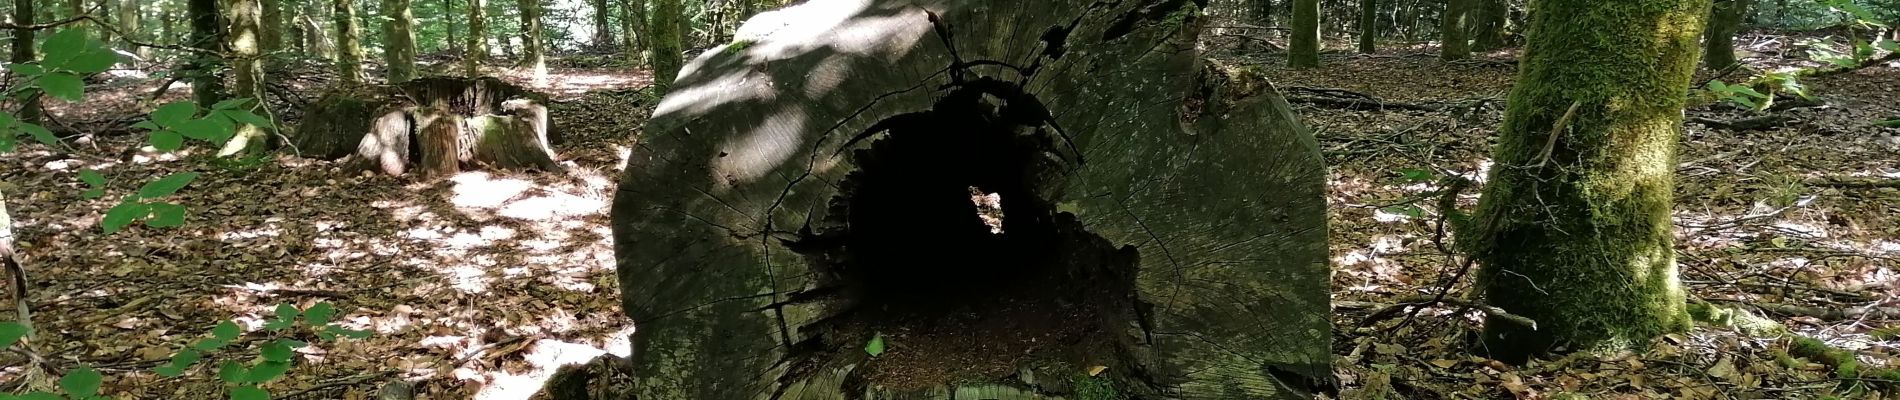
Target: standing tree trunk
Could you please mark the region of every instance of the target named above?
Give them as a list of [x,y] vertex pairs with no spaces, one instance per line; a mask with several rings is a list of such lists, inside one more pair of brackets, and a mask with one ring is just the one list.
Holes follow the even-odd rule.
[[1706,33],[1705,64],[1710,70],[1723,70],[1738,63],[1733,44],[1733,40],[1753,1],[1749,0],[1716,0]]
[[1319,66],[1320,34],[1320,13],[1318,0],[1293,0],[1291,41],[1288,57],[1290,66],[1296,68],[1315,68]]
[[1376,41],[1378,36],[1377,21],[1377,14],[1378,4],[1377,0],[1360,0],[1361,11],[1360,20],[1360,33],[1358,46],[1360,53],[1371,54],[1376,52]]
[[[261,57],[261,35],[262,9],[259,0],[232,0],[227,3],[231,30],[228,35],[234,81],[233,95],[237,98],[252,99],[253,113],[261,114],[265,107],[263,94],[264,72]],[[264,137],[263,127],[241,123],[236,133],[219,152],[219,156],[229,156],[248,153],[261,149]]]
[[1509,19],[1510,7],[1507,0],[1477,0],[1476,10],[1471,11],[1472,15],[1468,22],[1471,26],[1471,37],[1472,49],[1476,51],[1489,51],[1502,48],[1505,44],[1506,27]]
[[291,50],[299,54],[305,54],[308,48],[306,39],[307,35],[299,22],[302,14],[302,8],[297,0],[274,0],[279,2],[283,15],[283,29],[285,33],[284,40]]
[[392,84],[403,83],[415,78],[417,74],[416,65],[417,52],[414,31],[415,20],[413,16],[411,0],[383,0],[382,10],[385,15],[382,31],[385,43],[384,57],[387,65],[387,81]]
[[363,72],[362,65],[365,57],[360,43],[361,35],[355,12],[354,0],[334,0],[333,16],[335,20],[334,24],[337,30],[337,56],[336,60],[339,76],[339,82],[346,85],[354,85],[363,83]]
[[[874,0],[863,2],[820,0],[762,15],[796,35],[743,31],[734,43],[706,50],[683,71],[630,152],[612,208],[613,232],[623,309],[641,328],[632,338],[632,367],[629,398],[652,399],[1306,399],[1330,369],[1323,163],[1315,140],[1263,76],[1201,58],[1201,2],[1170,0]],[[1022,69],[971,66],[980,60],[1008,60]],[[876,358],[866,353],[867,342],[892,343]],[[663,0],[655,14],[674,12]]]
[[457,30],[455,21],[458,19],[453,16],[452,0],[442,0],[440,6],[443,14],[442,16],[443,24],[446,30],[445,39],[442,45],[442,49],[451,53],[457,52],[460,47],[460,43],[457,39]]
[[[76,17],[87,13],[85,0],[65,0],[67,16],[69,18]],[[83,32],[87,32],[88,24],[82,23],[70,25],[70,29],[74,29]]]
[[[190,42],[193,47],[214,52],[220,51],[223,37],[217,5],[218,0],[187,0],[188,12],[192,27]],[[224,89],[223,79],[215,73],[221,61],[216,56],[205,54],[195,54],[193,58],[191,69],[193,75],[192,84],[195,101],[202,106],[209,106],[223,99]]]
[[[546,84],[547,72],[545,58],[543,22],[541,0],[518,0],[520,9],[523,49],[525,54],[522,63],[531,69],[531,76],[533,84],[538,87]],[[611,49],[613,43],[609,40],[603,48]],[[597,10],[604,15],[610,9],[602,8]]]
[[683,64],[681,31],[682,27],[681,18],[682,11],[680,0],[651,0],[652,5],[649,37],[652,53],[649,58],[652,63],[653,85],[657,93],[665,94],[676,78]]
[[1485,322],[1484,341],[1495,358],[1514,362],[1556,349],[1595,350],[1608,346],[1641,345],[1662,334],[1690,328],[1675,260],[1671,216],[1674,165],[1688,87],[1697,65],[1701,32],[1710,8],[1710,0],[1542,0],[1530,24],[1530,36],[1494,157],[1496,161],[1471,226],[1468,250],[1481,267],[1478,277],[1485,301],[1537,322],[1534,328],[1494,317]]
[[1440,30],[1441,36],[1441,59],[1448,61],[1466,59],[1470,54],[1470,49],[1467,37],[1469,26],[1467,22],[1470,15],[1472,2],[1477,0],[1447,0],[1442,17]]
[[467,16],[468,22],[468,32],[465,38],[464,55],[464,67],[466,75],[472,77],[481,75],[481,68],[487,61],[489,50],[487,46],[486,5],[486,0],[468,0]]
[[135,41],[142,41],[145,37],[142,31],[142,17],[140,0],[121,0],[118,4],[116,21],[119,31],[123,33],[122,42],[125,48],[132,49],[142,57],[146,52],[146,48],[131,44]]
[[274,52],[284,49],[284,30],[285,26],[283,0],[262,0],[262,24],[261,32],[263,52]]
[[592,39],[593,45],[601,49],[610,49],[614,47],[615,43],[611,22],[609,18],[612,9],[608,0],[593,0],[590,4],[594,12],[592,16],[593,27],[594,31]]
[[624,9],[623,21],[625,36],[627,44],[626,51],[630,62],[634,65],[647,65],[649,59],[647,55],[650,39],[649,23],[648,0],[626,0],[621,2]]
[[[38,57],[36,49],[36,30],[30,29],[15,29],[12,36],[10,61],[14,63],[31,63],[37,61]],[[20,121],[37,124],[42,120],[41,95],[35,91],[30,93],[22,100],[17,115]],[[14,25],[33,25],[36,17],[35,0],[14,0],[12,17]]]
[[[11,294],[16,306],[16,321],[30,333],[33,327],[29,304],[28,291],[28,281],[25,275],[24,267],[15,249],[13,227],[7,207],[5,194],[0,191],[0,268],[10,280],[6,286],[12,287]],[[26,8],[31,11],[30,7]]]

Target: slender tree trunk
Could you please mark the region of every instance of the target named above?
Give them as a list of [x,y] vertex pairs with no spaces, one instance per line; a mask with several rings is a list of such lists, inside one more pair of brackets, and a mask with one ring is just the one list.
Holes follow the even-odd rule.
[[590,3],[594,12],[592,19],[594,30],[594,34],[592,39],[593,45],[602,49],[609,49],[613,47],[615,43],[611,24],[609,18],[611,11],[609,0],[592,0]]
[[683,65],[682,52],[682,26],[681,19],[682,9],[680,0],[651,0],[652,8],[651,32],[650,36],[652,52],[651,58],[656,93],[665,94]]
[[337,32],[337,63],[340,82],[346,85],[360,84],[363,80],[363,68],[364,54],[360,43],[361,35],[355,12],[354,0],[334,0],[333,15]]
[[[10,61],[14,63],[28,63],[35,62],[38,57],[36,49],[36,31],[31,29],[14,29],[13,34]],[[21,121],[31,123],[39,123],[42,118],[41,99],[39,93],[31,93],[21,103],[20,108],[16,114]],[[36,13],[34,0],[13,0],[13,11],[12,15],[13,23],[17,25],[29,25],[34,24]]]
[[1690,327],[1674,255],[1671,215],[1674,167],[1686,96],[1700,54],[1699,41],[1710,7],[1710,0],[1542,0],[1530,24],[1530,36],[1510,102],[1483,198],[1469,229],[1468,251],[1481,266],[1478,281],[1487,302],[1537,322],[1534,328],[1493,317],[1486,322],[1484,340],[1495,358],[1514,362],[1556,349],[1593,350],[1646,343],[1660,335]]
[[384,55],[387,66],[387,79],[391,84],[406,82],[417,77],[416,64],[417,52],[414,31],[415,20],[413,16],[411,0],[383,0],[382,8],[385,18],[382,26],[385,45]]
[[[230,31],[228,37],[235,86],[232,90],[235,97],[253,99],[253,113],[261,113],[265,106],[264,75],[261,57],[262,39],[262,8],[259,0],[230,0],[227,4]],[[264,137],[262,127],[241,123],[236,133],[219,152],[219,156],[230,156],[252,152],[261,149]]]
[[262,0],[262,23],[261,34],[263,49],[266,53],[278,51],[284,49],[284,20],[282,0]]
[[119,30],[123,35],[123,45],[127,48],[142,56],[146,54],[146,49],[130,44],[134,41],[142,41],[145,37],[142,33],[142,19],[143,15],[141,11],[140,0],[120,0],[118,5],[116,22]]
[[[531,69],[532,81],[535,86],[543,86],[546,82],[547,72],[545,60],[544,39],[544,30],[542,24],[542,11],[541,0],[519,0],[523,34],[521,36],[524,52],[523,65]],[[604,15],[611,9],[601,8],[599,12]],[[610,39],[605,48],[612,48],[612,43]]]
[[[65,0],[66,11],[68,17],[76,17],[86,13],[86,0]],[[87,32],[87,24],[76,24],[70,25],[71,29],[75,29],[83,32]]]
[[1752,0],[1716,0],[1714,4],[1705,38],[1705,65],[1712,70],[1722,70],[1738,63],[1733,44],[1733,40],[1743,20],[1752,4]]
[[[188,13],[192,27],[190,42],[192,46],[205,50],[214,51],[221,51],[223,34],[221,30],[217,0],[187,0]],[[194,76],[192,83],[195,99],[200,105],[208,106],[222,100],[225,89],[221,78],[215,72],[221,60],[214,56],[200,54],[194,56],[191,69]]]
[[1377,21],[1377,14],[1378,4],[1377,0],[1360,0],[1361,11],[1360,20],[1360,33],[1358,47],[1361,53],[1371,54],[1376,52],[1376,41],[1378,36]]
[[634,65],[647,65],[649,59],[647,55],[650,40],[648,0],[626,0],[621,3],[624,9],[623,23],[626,27],[622,30],[627,33],[627,51],[630,62]]
[[441,6],[446,33],[442,48],[451,52],[454,52],[461,47],[457,37],[456,19],[452,15],[452,0],[442,0]]
[[481,66],[485,64],[489,55],[489,48],[487,47],[486,6],[486,0],[468,0],[468,32],[465,39],[464,67],[468,76],[481,76]]
[[1471,7],[1473,0],[1447,0],[1440,29],[1441,37],[1441,59],[1448,60],[1458,60],[1468,58],[1470,53],[1469,41],[1467,37],[1469,26],[1467,22],[1471,13]]
[[284,39],[287,45],[298,54],[305,54],[308,50],[307,34],[300,23],[302,16],[302,6],[295,0],[277,0],[282,10],[285,35]]
[[1468,19],[1471,35],[1471,49],[1477,51],[1487,51],[1494,50],[1504,47],[1505,41],[1506,28],[1509,18],[1509,5],[1507,0],[1477,0],[1476,9],[1471,11],[1471,15]]
[[1319,66],[1320,34],[1320,13],[1318,0],[1293,0],[1291,41],[1288,58],[1290,66],[1296,68],[1314,68]]

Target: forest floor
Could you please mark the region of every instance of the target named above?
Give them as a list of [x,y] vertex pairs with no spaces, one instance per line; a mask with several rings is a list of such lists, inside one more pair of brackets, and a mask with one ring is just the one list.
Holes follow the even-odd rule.
[[[282,156],[253,162],[212,160],[202,148],[163,156],[143,147],[144,138],[125,134],[123,111],[136,109],[162,79],[117,79],[91,88],[99,102],[56,109],[71,148],[27,146],[0,159],[0,170],[27,264],[41,366],[57,372],[82,363],[106,372],[106,392],[125,399],[198,399],[224,390],[211,366],[180,378],[160,378],[150,370],[225,319],[252,330],[239,343],[257,343],[272,338],[258,330],[277,303],[335,303],[342,326],[375,331],[368,339],[322,343],[306,348],[287,378],[268,385],[279,399],[367,399],[388,381],[413,381],[418,399],[525,399],[556,366],[624,350],[632,324],[619,311],[607,212],[620,159],[650,107],[644,71],[557,68],[549,90],[558,96],[552,112],[566,139],[555,148],[570,169],[564,175],[477,171],[435,180],[344,173],[335,163]],[[1609,398],[1809,398],[1843,390],[1823,367],[1785,356],[1786,341],[1707,327],[1665,338],[1644,354],[1575,358],[1515,367],[1480,358],[1467,344],[1482,314],[1453,307],[1427,307],[1414,318],[1378,311],[1439,292],[1459,265],[1438,248],[1437,176],[1456,174],[1480,181],[1516,68],[1505,53],[1453,64],[1411,50],[1373,56],[1329,56],[1326,69],[1285,71],[1278,58],[1232,57],[1228,61],[1261,65],[1318,134],[1330,165],[1337,374],[1346,398],[1539,398],[1562,390]],[[1882,66],[1808,82],[1825,105],[1775,111],[1790,118],[1766,129],[1738,130],[1691,122],[1681,147],[1676,218],[1683,278],[1696,298],[1757,309],[1797,331],[1858,352],[1867,363],[1889,366],[1900,325],[1896,269],[1900,258],[1900,187],[1856,187],[1845,179],[1900,178],[1900,130],[1871,124],[1900,116],[1900,68]],[[100,234],[99,217],[136,183],[181,170],[205,174],[175,199],[192,210],[185,227]],[[309,102],[326,81],[292,70],[272,88],[281,103]],[[77,170],[100,169],[116,183],[107,199],[84,200]],[[23,379],[25,358],[0,354],[0,381],[45,385],[45,379]],[[1733,122],[1746,112],[1711,103],[1690,109],[1689,117]],[[199,365],[255,358],[255,350],[229,349],[213,353]],[[1343,97],[1392,105],[1358,109],[1323,100]],[[1789,61],[1766,53],[1748,60],[1761,69]],[[1477,200],[1475,188],[1459,197],[1466,208]],[[1452,298],[1461,297],[1470,283],[1455,282]]]

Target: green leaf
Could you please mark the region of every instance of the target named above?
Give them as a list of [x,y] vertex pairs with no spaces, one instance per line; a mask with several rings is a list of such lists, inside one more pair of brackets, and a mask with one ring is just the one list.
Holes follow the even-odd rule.
[[89,397],[97,395],[102,381],[103,376],[98,372],[88,367],[82,366],[77,369],[70,371],[59,380],[59,385],[68,396]]
[[231,390],[230,395],[230,400],[270,400],[270,393],[263,389],[250,385],[236,387]]
[[13,134],[8,133],[4,134],[0,134],[0,153],[5,153],[12,152],[16,147],[15,139]]
[[165,365],[153,369],[155,373],[162,377],[171,378],[182,376],[185,372],[183,368],[178,367],[171,365]]
[[305,321],[313,325],[327,325],[331,320],[335,313],[334,306],[328,302],[319,302],[304,311]]
[[118,55],[108,49],[95,47],[78,56],[65,66],[65,69],[84,74],[91,74],[106,71],[119,62]]
[[168,130],[156,130],[149,133],[149,140],[152,146],[159,151],[169,152],[177,150],[183,146],[184,138],[181,134]]
[[39,87],[49,95],[70,102],[76,102],[84,99],[84,84],[80,77],[67,73],[55,72],[41,76],[37,82]]
[[1897,118],[1874,123],[1875,126],[1886,127],[1900,128],[1900,118]]
[[1421,182],[1431,180],[1434,174],[1430,170],[1418,168],[1406,168],[1398,170],[1406,181],[1411,182]]
[[136,201],[124,201],[106,212],[101,225],[104,233],[109,234],[116,232],[149,215],[149,208],[146,204]]
[[31,78],[45,73],[44,68],[37,64],[31,63],[12,63],[5,66],[10,71],[25,78]]
[[287,362],[273,361],[265,361],[250,370],[248,378],[249,382],[258,383],[265,383],[283,376],[291,367],[291,363]]
[[309,345],[307,342],[291,339],[278,339],[277,342],[281,343],[288,347],[292,349],[296,349],[306,347]]
[[30,333],[28,329],[23,325],[17,322],[8,321],[10,322],[0,322],[0,349],[9,348]]
[[194,103],[190,101],[180,101],[166,104],[159,107],[151,113],[151,120],[161,127],[172,127],[191,119],[198,112],[198,106]]
[[221,380],[230,383],[247,383],[250,371],[241,364],[235,361],[226,360],[220,366],[218,375]]
[[1876,44],[1878,48],[1891,52],[1900,52],[1900,42],[1888,39],[1883,39]]
[[242,333],[240,328],[233,322],[229,320],[225,320],[220,322],[213,330],[214,337],[227,342],[238,338]]
[[199,173],[187,172],[182,173],[176,173],[143,185],[138,191],[138,197],[142,199],[152,199],[167,196],[175,193],[189,184],[199,176]]
[[263,359],[274,362],[288,362],[294,355],[294,350],[285,343],[277,342],[272,342],[264,345],[260,350],[260,354]]
[[203,353],[196,349],[185,349],[172,356],[169,365],[160,368],[160,374],[170,377],[174,377],[178,374],[173,374],[167,375],[164,369],[169,368],[181,375],[184,370],[202,359]]
[[50,69],[64,68],[72,60],[85,52],[89,45],[85,30],[69,27],[49,35],[42,43],[41,48],[44,53],[43,66]]
[[133,127],[143,129],[154,131],[163,129],[162,127],[151,121],[141,121],[134,124]]
[[45,392],[34,392],[23,395],[19,398],[22,400],[66,400],[56,394]]
[[205,118],[185,121],[171,127],[185,136],[214,143],[221,143],[233,136],[235,129],[233,123],[223,118]]
[[339,335],[354,339],[364,339],[371,336],[372,332],[368,330],[354,330],[332,325],[327,327],[327,332],[321,332],[324,333],[329,333],[333,335],[329,338],[325,340],[334,340],[334,335]]
[[328,330],[324,331],[318,331],[317,333],[318,337],[322,340],[329,341],[334,341],[338,338],[338,334],[331,332],[339,328],[332,326]]
[[213,110],[231,110],[243,107],[249,104],[250,100],[249,98],[234,98],[218,102],[211,107]]
[[250,125],[266,129],[275,129],[274,125],[270,120],[247,111],[237,110],[232,110],[228,111],[219,111],[217,114],[233,121],[237,123]]
[[865,348],[866,352],[873,357],[879,356],[885,352],[885,340],[881,333],[875,335],[867,344]]
[[151,214],[151,218],[146,221],[146,225],[154,228],[167,228],[180,226],[184,224],[187,211],[186,207],[176,204],[159,202],[150,204]]
[[1425,211],[1421,208],[1415,205],[1404,205],[1400,206],[1388,207],[1382,210],[1388,213],[1403,215],[1413,218],[1423,218],[1425,215]]
[[46,145],[53,145],[58,143],[58,138],[50,131],[40,125],[29,123],[21,123],[18,128],[25,131],[37,140]]
[[93,199],[97,199],[102,197],[106,194],[106,190],[103,188],[92,188],[86,190],[82,192],[82,197],[89,200]]
[[78,175],[82,182],[86,183],[92,187],[104,187],[107,183],[107,179],[98,171],[90,169],[80,170]]
[[205,338],[194,343],[193,349],[201,351],[212,351],[222,347],[228,344],[230,340],[226,340],[215,338]]

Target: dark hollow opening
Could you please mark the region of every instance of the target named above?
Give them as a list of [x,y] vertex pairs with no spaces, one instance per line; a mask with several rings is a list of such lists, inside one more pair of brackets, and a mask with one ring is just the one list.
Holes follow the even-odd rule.
[[[808,362],[827,365],[861,363],[848,385],[873,383],[890,388],[923,388],[954,382],[986,381],[1007,383],[1023,370],[1052,369],[1060,376],[1076,376],[1092,365],[1126,369],[1120,360],[1136,316],[1134,283],[1139,255],[1132,246],[1119,248],[1086,230],[1073,214],[1059,212],[1043,196],[1073,167],[1059,138],[1036,121],[1012,120],[1009,103],[992,96],[952,91],[931,110],[887,120],[885,136],[853,154],[860,168],[843,181],[841,194],[832,200],[833,229],[808,235],[808,241],[826,244],[806,253],[832,298],[826,319],[805,328],[819,353],[834,356]],[[872,358],[863,350],[868,340],[883,335],[887,352]]]

